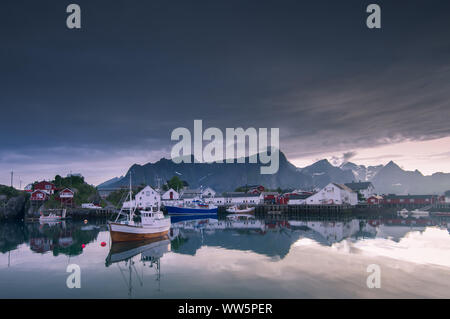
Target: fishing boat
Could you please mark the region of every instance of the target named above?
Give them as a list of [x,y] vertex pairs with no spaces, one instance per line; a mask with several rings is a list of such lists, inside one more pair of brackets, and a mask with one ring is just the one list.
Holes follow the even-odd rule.
[[411,211],[411,214],[412,216],[417,218],[422,217],[427,217],[429,216],[429,212],[424,210],[414,209],[416,210]]
[[251,213],[255,211],[255,207],[250,207],[240,208],[236,205],[228,208],[225,210],[229,213],[236,214],[246,214]]
[[217,206],[207,203],[200,199],[198,200],[194,200],[191,204],[187,204],[176,206],[165,206],[169,215],[187,215],[192,214],[196,215],[209,214],[217,214],[218,210]]
[[[114,222],[108,222],[108,226],[112,242],[135,241],[161,237],[168,234],[171,224],[170,218],[164,216],[157,204],[156,207],[150,207],[150,210],[140,210],[140,222],[135,222],[135,207],[130,207],[128,212],[126,214],[123,206]],[[130,190],[127,198],[129,198],[131,203],[133,202],[132,198],[131,181],[131,173],[130,176]],[[125,220],[118,220],[122,216],[126,216]]]

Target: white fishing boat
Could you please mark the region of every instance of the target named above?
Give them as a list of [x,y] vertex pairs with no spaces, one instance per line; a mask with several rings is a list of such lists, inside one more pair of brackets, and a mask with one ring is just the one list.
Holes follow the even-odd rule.
[[416,218],[423,217],[427,217],[429,216],[429,212],[424,210],[414,209],[416,210],[411,211],[411,215]]
[[[135,207],[130,207],[129,211],[125,214],[123,206],[114,222],[108,222],[108,225],[112,242],[116,242],[133,241],[154,238],[158,238],[167,235],[170,229],[171,223],[169,217],[165,217],[158,205],[155,207],[151,207],[150,210],[140,210],[140,222],[135,221]],[[133,202],[131,186],[131,173],[130,176],[130,190],[128,195],[130,202]],[[126,216],[125,220],[119,220],[120,216]]]
[[399,211],[397,211],[397,215],[403,217],[403,218],[407,218],[409,216],[409,212],[408,210],[404,208],[405,209],[403,209]]
[[236,205],[228,208],[225,210],[229,213],[236,214],[246,214],[251,213],[255,211],[255,207],[250,207],[240,208]]

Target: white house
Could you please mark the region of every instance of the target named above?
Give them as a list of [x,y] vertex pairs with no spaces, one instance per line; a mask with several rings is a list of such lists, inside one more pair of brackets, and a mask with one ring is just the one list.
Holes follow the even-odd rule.
[[256,205],[261,203],[261,198],[262,198],[260,194],[256,194],[240,192],[230,192],[224,194],[224,204],[227,205],[238,205],[243,204]]
[[345,185],[356,193],[360,193],[366,200],[370,198],[371,196],[375,194],[375,189],[372,183],[370,182],[354,182],[350,183],[346,183]]
[[208,187],[205,187],[207,188],[201,190],[202,196],[215,196],[216,194],[216,193],[212,188]]
[[161,197],[162,200],[178,200],[180,198],[180,194],[172,188],[170,188],[170,189],[163,193]]
[[307,198],[313,195],[309,194],[290,194],[289,196],[288,205],[303,205],[307,203]]
[[357,205],[358,201],[357,194],[345,185],[334,183],[330,183],[317,193],[307,198],[306,204],[313,205],[340,205],[344,204],[351,205]]
[[202,188],[192,189],[186,189],[181,192],[181,196],[204,196],[215,196],[216,192],[211,188],[209,187],[207,187],[203,189]]
[[128,209],[132,207],[135,208],[145,209],[157,206],[158,208],[161,204],[161,195],[149,186],[147,186],[144,188],[139,192],[135,195],[135,198],[132,202],[128,201],[123,203],[123,207],[124,209]]

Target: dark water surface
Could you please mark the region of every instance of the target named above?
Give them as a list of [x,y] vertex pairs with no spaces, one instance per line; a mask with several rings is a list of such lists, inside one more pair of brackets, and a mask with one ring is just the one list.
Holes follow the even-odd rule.
[[[174,220],[169,238],[130,244],[111,245],[105,221],[91,220],[87,223],[69,221],[52,224],[26,223],[0,223],[0,298],[244,298],[398,298],[437,297],[450,298],[450,219],[440,218],[365,220],[356,219],[338,220],[299,220],[267,221],[259,219],[232,221],[215,216],[184,221]],[[70,274],[66,268],[72,264],[79,265],[81,272],[81,288],[68,289],[66,282]],[[379,266],[381,287],[369,289],[367,285],[368,267],[374,264]]]

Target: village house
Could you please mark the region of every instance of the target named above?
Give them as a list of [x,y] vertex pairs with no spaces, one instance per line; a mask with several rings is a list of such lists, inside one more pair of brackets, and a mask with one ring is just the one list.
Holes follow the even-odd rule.
[[161,195],[149,186],[145,186],[140,192],[138,192],[135,196],[133,201],[128,201],[123,203],[123,208],[126,209],[134,208],[141,209],[146,209],[154,207],[160,207],[161,203]]
[[202,188],[192,189],[185,189],[181,192],[180,196],[182,197],[184,196],[187,198],[192,196],[196,196],[200,197],[205,196],[215,196],[216,192],[211,188],[209,187],[207,187],[203,189]]
[[310,193],[304,193],[300,194],[286,194],[286,196],[288,199],[288,205],[302,205],[306,204],[306,199],[313,195]]
[[367,200],[367,203],[370,205],[378,205],[382,203],[383,197],[379,195],[374,195],[370,196]]
[[68,188],[65,188],[58,193],[58,197],[62,205],[69,206],[73,206],[74,191]]
[[277,203],[277,199],[279,195],[279,193],[275,192],[265,192],[267,191],[260,193],[260,196],[262,203],[267,204],[275,204]]
[[224,205],[225,203],[225,198],[222,196],[207,196],[203,197],[203,199],[206,203],[211,204],[218,206]]
[[223,198],[224,196],[224,204],[227,205],[238,205],[245,204],[256,205],[261,203],[261,196],[260,194],[256,194],[241,192],[227,192],[229,193],[224,193]]
[[163,193],[161,197],[162,200],[178,200],[180,198],[180,194],[172,188],[170,188],[170,189]]
[[401,205],[429,205],[437,202],[438,198],[436,195],[403,195],[389,194],[385,196],[384,195],[382,202],[383,205],[390,205],[394,206]]
[[343,184],[331,183],[315,194],[307,198],[306,204],[311,205],[353,205],[351,206],[357,205],[358,201],[357,194],[352,190]]
[[39,190],[43,191],[50,195],[54,194],[55,190],[56,192],[56,187],[53,183],[46,181],[43,181],[36,183],[33,185],[33,189],[34,191]]
[[260,194],[260,193],[265,191],[265,190],[264,186],[260,185],[244,185],[238,188],[241,188],[239,189],[246,190],[247,193]]
[[351,182],[353,183],[349,183],[343,184],[355,192],[361,194],[363,198],[367,200],[370,197],[375,194],[375,189],[372,183],[370,182]]
[[44,201],[48,200],[49,196],[50,195],[46,192],[38,189],[38,190],[33,191],[31,194],[30,200],[33,201]]

